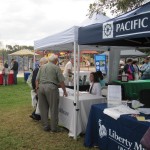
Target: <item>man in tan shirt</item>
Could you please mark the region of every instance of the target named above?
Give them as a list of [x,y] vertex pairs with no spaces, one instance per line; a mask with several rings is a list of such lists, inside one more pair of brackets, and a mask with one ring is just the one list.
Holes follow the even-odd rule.
[[[38,73],[36,80],[36,89],[38,89],[39,106],[41,117],[42,122],[43,124],[43,128],[45,131],[49,131],[50,130],[53,132],[57,132],[58,130],[58,115],[59,97],[59,91],[58,87],[60,87],[62,88],[64,92],[64,96],[67,96],[67,94],[64,82],[64,77],[62,74],[61,70],[56,64],[58,60],[58,58],[56,55],[52,54],[49,58],[49,63],[46,64],[41,67]],[[51,119],[51,123],[49,126],[48,118],[49,114],[49,110],[50,108]]]

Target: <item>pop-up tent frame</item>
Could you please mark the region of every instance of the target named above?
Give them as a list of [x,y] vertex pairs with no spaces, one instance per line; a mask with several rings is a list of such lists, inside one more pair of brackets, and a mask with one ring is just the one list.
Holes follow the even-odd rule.
[[150,2],[149,2],[136,9],[117,17],[109,20],[103,23],[99,23],[92,25],[91,25],[84,27],[80,27],[79,29],[78,38],[78,42],[80,46],[87,45],[103,45],[112,46],[110,47],[109,48],[110,52],[109,59],[109,69],[108,69],[111,73],[112,74],[108,73],[110,75],[109,78],[109,82],[113,82],[112,81],[117,79],[117,74],[115,74],[119,65],[120,53],[121,48],[117,47],[117,48],[112,47],[115,46],[123,46],[142,47],[150,47]]
[[[64,31],[54,35],[38,40],[34,42],[34,49],[37,50],[51,50],[58,51],[73,50],[74,52],[74,73],[78,72],[77,73],[77,75],[74,75],[74,86],[75,88],[77,84],[77,88],[78,89],[74,88],[74,98],[75,96],[74,102],[75,110],[74,108],[75,120],[75,134],[74,139],[77,139],[77,130],[78,111],[79,90],[79,82],[75,82],[78,81],[79,81],[79,63],[80,54],[78,46],[78,30],[79,26],[74,26]],[[93,16],[97,18],[93,19],[94,18],[90,19],[92,20],[87,19],[89,22],[86,21],[85,24],[80,24],[83,26],[84,26],[88,24],[92,24],[99,22],[101,23],[109,19],[108,17],[104,16],[102,14],[98,16]],[[98,51],[103,50],[103,51],[108,49],[104,46],[90,45],[84,45],[79,48],[82,50],[96,50]],[[77,56],[76,54],[77,51]],[[78,60],[77,62],[75,61]],[[77,70],[76,68],[77,65]],[[94,21],[95,19],[95,23]],[[91,20],[91,23],[90,22]]]
[[150,8],[150,2],[149,2],[144,5],[138,8],[127,13],[117,17],[109,20],[103,23],[100,23],[79,28],[79,37],[78,41],[80,45],[98,45],[117,46],[125,46],[144,47],[150,47]]

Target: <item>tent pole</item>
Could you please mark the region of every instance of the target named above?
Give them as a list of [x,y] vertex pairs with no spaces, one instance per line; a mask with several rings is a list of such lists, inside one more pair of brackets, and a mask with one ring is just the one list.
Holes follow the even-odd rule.
[[118,74],[119,65],[120,57],[120,53],[121,49],[122,48],[118,47],[111,46],[110,52],[109,53],[109,57],[108,61],[109,63],[108,68],[109,66],[108,71],[108,83],[111,83],[115,80],[117,80]]
[[75,97],[74,102],[74,115],[75,119],[74,126],[74,130],[75,136],[74,134],[74,139],[77,140],[77,118],[78,120],[77,112],[78,114],[77,109],[77,99],[76,86],[76,80],[77,82],[76,73],[76,52],[77,46],[76,48],[76,43],[74,40],[74,99]]
[[33,65],[33,71],[35,68],[35,50],[34,48],[34,52]]
[[[77,85],[77,91],[76,104],[76,116],[77,114],[76,119],[76,131],[78,127],[78,115],[80,110],[79,109],[78,103],[79,101],[79,76],[80,62],[80,49],[79,44],[77,48],[76,46],[77,50],[77,74],[76,72],[77,76],[76,74],[77,78],[77,83],[76,81]],[[76,45],[77,47],[77,42]],[[77,133],[77,131],[75,132]],[[77,136],[77,134],[75,135]]]
[[79,99],[79,77],[80,63],[80,48],[78,44],[77,55],[78,53],[77,58],[77,82],[78,80],[77,85],[77,103]]

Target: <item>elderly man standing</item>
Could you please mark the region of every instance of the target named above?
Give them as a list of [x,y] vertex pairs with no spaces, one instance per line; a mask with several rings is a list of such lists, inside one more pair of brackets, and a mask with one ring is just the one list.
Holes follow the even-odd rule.
[[[49,58],[49,63],[46,64],[41,67],[37,75],[36,82],[36,89],[38,89],[39,106],[41,117],[42,122],[44,131],[47,131],[58,132],[58,114],[59,96],[59,91],[58,87],[60,86],[63,90],[64,94],[64,96],[67,96],[67,94],[64,82],[64,77],[62,74],[61,70],[56,64],[58,60],[58,57],[54,54],[52,54]],[[51,119],[51,123],[49,126],[48,118],[49,114],[49,110],[50,108]]]

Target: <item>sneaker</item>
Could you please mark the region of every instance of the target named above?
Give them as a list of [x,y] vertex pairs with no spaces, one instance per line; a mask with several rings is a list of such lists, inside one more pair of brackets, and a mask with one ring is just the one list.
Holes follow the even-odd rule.
[[37,120],[38,121],[42,119],[40,117],[36,117],[36,116],[32,114],[33,115],[28,116],[34,120]]
[[35,117],[32,115],[29,116],[29,117],[35,120]]

